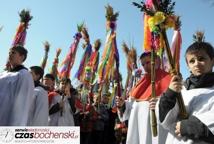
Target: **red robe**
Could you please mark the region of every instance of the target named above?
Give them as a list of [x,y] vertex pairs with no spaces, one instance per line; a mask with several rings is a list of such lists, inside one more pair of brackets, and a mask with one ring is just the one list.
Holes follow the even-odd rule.
[[[150,97],[152,93],[151,76],[152,75],[146,74],[142,77],[142,78],[130,92],[130,96],[138,100],[142,100],[145,101],[149,100]],[[161,69],[157,69],[155,73],[155,86],[156,96],[159,96],[168,88],[171,78],[170,74]]]

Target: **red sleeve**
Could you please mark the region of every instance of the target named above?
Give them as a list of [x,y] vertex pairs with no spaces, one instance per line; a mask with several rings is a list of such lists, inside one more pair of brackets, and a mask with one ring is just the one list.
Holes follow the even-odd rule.
[[57,93],[55,92],[51,92],[48,94],[48,98],[49,106],[51,104],[53,97],[57,95]]

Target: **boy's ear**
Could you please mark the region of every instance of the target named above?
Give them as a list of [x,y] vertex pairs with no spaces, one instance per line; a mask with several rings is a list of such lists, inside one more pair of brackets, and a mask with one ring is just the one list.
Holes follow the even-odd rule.
[[20,55],[21,57],[21,61],[24,62],[25,58],[25,56],[24,55]]

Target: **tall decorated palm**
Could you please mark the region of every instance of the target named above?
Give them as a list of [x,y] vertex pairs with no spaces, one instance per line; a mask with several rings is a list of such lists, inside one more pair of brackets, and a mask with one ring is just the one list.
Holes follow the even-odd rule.
[[130,48],[128,48],[127,44],[124,42],[123,41],[122,47],[124,52],[126,56],[127,62],[127,77],[124,90],[124,96],[126,96],[127,97],[130,90],[135,84],[138,78],[141,73],[140,72],[137,68],[137,56],[136,49],[134,47]]
[[93,89],[96,89],[94,85],[95,76],[97,69],[99,61],[99,51],[101,44],[101,43],[100,39],[97,39],[94,43],[93,47],[94,49],[91,53],[89,60],[85,61],[87,62],[85,68],[84,67],[84,72],[82,77],[83,77],[82,81],[81,81],[83,86],[81,90],[81,102],[83,106],[83,111],[87,110],[86,109],[86,106],[88,102],[88,99],[91,95],[93,91]]
[[[25,44],[26,36],[27,34],[27,30],[29,25],[29,21],[33,18],[30,14],[30,11],[28,10],[23,9],[19,14],[20,18],[20,23],[18,27],[14,38],[12,43],[12,47],[17,46],[15,45],[19,45],[24,46]],[[9,61],[7,61],[5,70],[10,70],[11,68]]]
[[83,82],[84,80],[85,73],[85,69],[90,59],[90,58],[92,51],[92,47],[90,42],[90,38],[88,32],[88,31],[84,25],[81,31],[82,37],[84,39],[85,43],[83,45],[83,49],[85,49],[83,56],[82,56],[80,64],[78,70],[75,75],[75,79],[76,77],[79,81]]
[[115,83],[117,83],[117,92],[119,92],[115,95],[121,96],[121,89],[119,75],[119,55],[117,47],[116,38],[116,22],[119,15],[119,13],[118,12],[114,12],[113,8],[109,5],[108,5],[104,8],[106,8],[106,40],[104,45],[104,49],[101,60],[99,64],[98,71],[98,79],[100,96],[101,96],[102,88],[105,83],[106,83],[111,79],[109,78],[114,78]]
[[63,61],[59,70],[59,71],[58,75],[61,80],[64,77],[70,77],[70,72],[74,64],[76,56],[77,49],[81,38],[82,38],[82,34],[81,33],[83,26],[83,24],[79,24],[81,25],[77,25],[77,32],[74,36],[73,38],[74,38],[72,43],[66,56]]
[[45,41],[44,44],[44,52],[45,50],[44,57],[43,56],[42,61],[40,65],[43,69],[44,71],[47,63],[49,50],[50,50],[50,43],[47,41]]
[[[57,71],[58,61],[58,56],[61,51],[62,50],[58,49],[56,55],[52,68],[52,72],[54,73],[55,77],[57,72],[58,76],[57,78],[61,79],[65,78],[69,78],[70,76],[70,72],[74,64],[76,56],[77,49],[81,38],[82,38],[82,34],[81,33],[83,26],[83,24],[79,24],[81,25],[77,25],[77,32],[74,36],[73,39],[74,37],[74,39],[71,45],[67,54],[62,63],[59,71]],[[66,95],[63,95],[62,100],[63,101],[65,96]],[[61,110],[61,114],[62,116],[62,112]]]
[[[165,50],[167,56],[170,67],[170,72],[173,74],[180,74],[179,69],[179,60],[181,44],[180,23],[179,17],[174,14],[174,9],[175,3],[170,0],[146,0],[146,3],[142,2],[139,4],[134,2],[133,4],[139,8],[140,8],[140,10],[144,12],[144,50],[146,51],[150,51],[152,52],[151,57],[151,75],[152,93],[152,97],[156,97],[155,78],[156,80],[155,73],[155,65],[154,61],[155,53],[161,56]],[[180,117],[182,118],[186,118],[187,116],[186,110],[184,106],[182,97],[180,95],[178,98],[180,110]],[[172,50],[170,48],[166,32],[166,30],[173,27],[174,31],[172,46]],[[156,119],[154,111],[152,111],[152,117],[153,135],[156,136],[157,134],[157,128]]]
[[51,68],[50,73],[51,74],[55,77],[55,81],[58,86],[59,84],[59,80],[58,73],[59,75],[58,68],[59,60],[59,56],[61,52],[61,48],[59,48],[56,50],[56,54]]
[[90,82],[88,83],[93,84],[95,79],[95,76],[97,75],[95,75],[97,71],[99,62],[99,57],[100,55],[99,50],[101,46],[101,42],[100,39],[97,39],[94,43],[93,47],[93,51],[92,52],[89,60],[86,67],[85,66],[85,71],[84,82]]
[[92,46],[90,42],[90,37],[88,33],[88,31],[85,25],[82,28],[81,33],[82,37],[84,40],[84,42],[82,46],[84,50],[84,52],[81,59],[79,67],[75,75],[75,78],[79,81],[80,81],[83,86],[81,88],[81,101],[80,99],[82,106],[83,104],[83,111],[87,110],[86,109],[86,106],[88,102],[88,98],[90,94],[91,88],[91,86],[89,78],[91,74],[91,68],[87,67],[88,63],[89,63],[92,52]]

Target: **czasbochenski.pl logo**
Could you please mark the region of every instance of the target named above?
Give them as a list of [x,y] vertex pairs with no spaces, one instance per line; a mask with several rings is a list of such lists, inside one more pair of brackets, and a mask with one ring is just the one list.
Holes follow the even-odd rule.
[[43,129],[36,129],[27,128],[23,129],[15,129],[15,138],[18,139],[75,139],[79,138],[78,132],[77,134],[76,132],[71,130],[72,131],[68,130],[70,131],[60,132],[52,131],[47,128]]
[[1,129],[0,130],[0,144],[13,144],[17,142],[22,142],[24,143],[26,141],[42,141],[46,142],[50,141],[59,143],[60,142],[69,141],[73,141],[78,142],[80,137],[79,132],[79,128],[78,130],[74,129],[64,129],[42,128],[3,128]]

